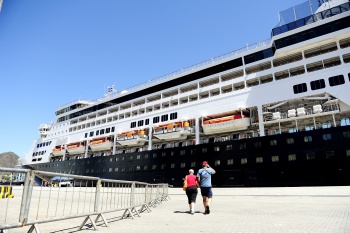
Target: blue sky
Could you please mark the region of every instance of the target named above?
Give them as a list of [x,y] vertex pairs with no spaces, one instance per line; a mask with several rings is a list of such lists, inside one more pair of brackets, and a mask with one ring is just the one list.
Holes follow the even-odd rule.
[[77,99],[93,100],[102,97],[107,91],[107,86],[114,84],[117,90],[122,90],[208,59],[269,38],[271,30],[278,22],[278,12],[305,1],[306,0],[253,0],[249,1],[227,0],[176,0],[172,1],[158,0],[131,0],[127,1],[115,0],[4,0],[0,18],[0,149],[0,153],[11,151],[22,157],[30,148],[34,140],[39,137],[38,130],[40,124],[54,121],[56,108]]

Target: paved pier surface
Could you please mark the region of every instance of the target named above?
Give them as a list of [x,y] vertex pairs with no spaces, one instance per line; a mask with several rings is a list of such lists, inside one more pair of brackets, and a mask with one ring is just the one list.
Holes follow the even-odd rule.
[[[145,212],[134,219],[120,219],[122,212],[106,214],[106,218],[109,223],[108,227],[104,226],[102,222],[98,222],[98,232],[104,233],[109,232],[153,232],[158,233],[201,232],[206,233],[213,232],[220,233],[224,232],[231,233],[314,233],[350,233],[350,186],[342,186],[340,187],[301,187],[255,188],[213,188],[214,195],[210,215],[205,215],[200,192],[197,198],[196,211],[194,215],[189,215],[186,195],[181,188],[169,188],[170,200],[158,205],[149,213]],[[42,233],[51,232],[59,233],[78,232],[94,232],[93,228],[84,227],[81,231],[77,230],[83,219],[76,219],[50,223],[40,224],[39,228]],[[25,227],[18,229],[10,229],[9,232],[27,232],[29,228]]]

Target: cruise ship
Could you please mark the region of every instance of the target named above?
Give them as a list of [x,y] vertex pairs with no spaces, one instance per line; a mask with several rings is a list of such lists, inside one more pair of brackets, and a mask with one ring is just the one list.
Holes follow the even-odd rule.
[[[293,186],[316,185],[350,185],[350,165],[350,0],[309,1],[286,10],[293,13],[293,20],[283,20],[282,13],[280,23],[272,29],[270,39],[225,54],[122,91],[116,91],[113,86],[101,99],[93,101],[78,100],[57,108],[55,121],[51,124],[41,124],[39,128],[40,137],[35,141],[22,161],[24,167],[38,170],[123,180],[134,180],[153,183],[161,182],[176,186],[182,186],[182,179],[190,168],[198,170],[205,159],[218,172],[213,178],[213,186]],[[298,12],[303,6],[308,13],[301,17]]]

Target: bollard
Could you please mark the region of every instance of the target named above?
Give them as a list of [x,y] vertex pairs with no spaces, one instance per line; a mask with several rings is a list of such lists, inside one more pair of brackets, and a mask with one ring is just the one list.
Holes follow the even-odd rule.
[[5,198],[13,198],[14,196],[13,192],[12,191],[12,187],[10,186],[0,186],[0,199]]

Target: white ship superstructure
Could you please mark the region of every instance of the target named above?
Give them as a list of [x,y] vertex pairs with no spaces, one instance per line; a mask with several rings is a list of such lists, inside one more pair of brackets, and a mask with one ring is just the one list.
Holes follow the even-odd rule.
[[274,28],[270,39],[255,44],[203,62],[118,93],[112,87],[109,93],[102,98],[95,101],[86,101],[78,100],[60,107],[56,111],[56,121],[52,125],[40,125],[41,138],[35,141],[35,145],[26,158],[25,164],[35,164],[146,151],[179,146],[196,145],[227,140],[227,138],[244,139],[306,131],[325,128],[339,127],[350,124],[350,97],[349,93],[350,81],[350,2],[345,0],[323,1],[314,14]]

